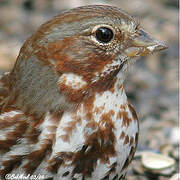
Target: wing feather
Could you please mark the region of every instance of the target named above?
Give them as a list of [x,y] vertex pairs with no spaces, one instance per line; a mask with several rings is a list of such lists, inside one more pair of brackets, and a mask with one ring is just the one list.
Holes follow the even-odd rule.
[[9,75],[10,73],[8,72],[6,73],[4,73],[4,74],[0,76],[0,113],[1,111],[1,110],[6,101],[9,94]]

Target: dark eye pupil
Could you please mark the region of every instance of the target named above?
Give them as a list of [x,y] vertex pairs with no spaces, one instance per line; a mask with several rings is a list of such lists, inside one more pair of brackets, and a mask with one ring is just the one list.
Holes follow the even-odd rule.
[[111,29],[105,27],[101,27],[97,29],[96,32],[96,39],[101,42],[105,43],[110,42],[113,37],[113,33]]

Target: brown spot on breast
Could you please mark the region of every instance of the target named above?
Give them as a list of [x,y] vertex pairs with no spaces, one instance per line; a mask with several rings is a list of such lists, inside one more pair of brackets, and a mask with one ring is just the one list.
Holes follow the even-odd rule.
[[126,105],[123,105],[123,103],[120,107],[121,109],[125,111],[126,109]]
[[102,125],[102,129],[107,128],[110,126],[110,127],[115,128],[114,126],[114,122],[113,124],[111,117],[115,114],[113,110],[111,110],[107,113],[102,114],[100,122],[99,123],[101,127]]
[[105,107],[105,105],[98,107],[95,108],[94,113],[98,114],[102,113]]
[[70,136],[67,134],[63,134],[65,135],[62,135],[58,138],[60,138],[65,142],[70,142]]
[[124,144],[123,142],[124,145],[129,143],[129,136],[127,134],[124,140]]
[[130,140],[130,145],[131,147],[134,143],[134,137],[131,137]]
[[50,132],[55,132],[57,128],[58,127],[53,125],[51,126],[47,126],[47,130]]
[[122,128],[124,126],[128,127],[130,123],[132,120],[132,119],[128,117],[128,113],[129,112],[125,111],[120,110],[117,114],[117,118],[120,119],[122,118],[122,126],[121,124]]
[[125,136],[125,134],[123,130],[120,136],[120,139],[123,139]]
[[51,159],[53,160],[48,161],[49,165],[47,168],[47,170],[54,174],[56,174],[57,173],[59,168],[63,162],[63,159],[59,157],[55,158]]
[[125,111],[120,112],[122,113],[122,118],[123,116],[122,123],[122,128],[124,126],[128,127],[130,123],[130,122],[133,120],[128,117],[128,113],[129,112]]
[[82,121],[81,117],[77,116],[75,112],[72,116],[72,121],[68,122],[66,127],[63,128],[63,130],[65,133],[65,134],[60,136],[64,142],[70,142],[70,139],[73,133],[73,131],[76,131],[77,125],[80,125]]
[[72,135],[72,131],[73,133],[74,128],[76,128],[76,122],[75,121],[72,121],[68,122],[66,127],[62,129],[64,130],[63,131],[67,132],[66,133],[65,135],[62,135],[59,137],[63,139],[63,141],[68,142],[70,142],[70,138]]
[[93,95],[85,99],[84,104],[85,113],[86,115],[85,114],[86,120],[90,120],[93,121],[94,117],[93,116],[93,112],[95,97],[95,95]]
[[120,110],[117,114],[117,119],[121,119],[122,117],[122,112]]
[[[83,177],[88,176],[90,176],[92,172],[95,167],[97,159],[96,158],[95,152],[97,148],[96,147],[92,147],[92,149],[86,149],[89,147],[85,145],[84,145],[81,150],[77,153],[74,154],[74,158],[73,163],[75,166],[75,167],[72,173],[72,177],[77,173],[82,173],[83,175]],[[93,149],[94,149],[94,153],[92,150]]]
[[86,126],[87,128],[91,128],[92,130],[96,130],[98,128],[98,124],[91,121],[89,121]]
[[123,84],[118,84],[117,88],[119,89],[117,90],[121,90],[123,86],[121,85]]

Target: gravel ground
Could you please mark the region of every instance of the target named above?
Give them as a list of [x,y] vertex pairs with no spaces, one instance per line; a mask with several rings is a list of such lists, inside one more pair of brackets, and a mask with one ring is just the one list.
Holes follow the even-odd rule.
[[[178,149],[180,137],[178,123],[178,107],[179,89],[178,78],[179,64],[178,60],[179,56],[178,15],[178,0],[150,0],[146,1],[142,0],[111,0],[107,1],[99,0],[68,0],[70,1],[62,0],[0,0],[0,72],[2,73],[11,69],[17,57],[19,50],[23,43],[37,28],[41,24],[62,11],[78,6],[90,4],[107,4],[119,7],[134,15],[139,18],[143,27],[154,36],[158,39],[165,41],[169,47],[166,51],[139,59],[133,68],[132,68],[126,81],[125,88],[129,98],[138,113],[140,124],[140,136],[137,154],[128,173],[127,180],[146,180],[151,179],[168,180],[173,175],[178,172],[179,167],[178,166],[179,160]],[[141,164],[141,158],[137,155],[144,151],[159,152],[174,158],[176,161],[176,169],[166,177],[164,174],[156,175],[145,171]]]

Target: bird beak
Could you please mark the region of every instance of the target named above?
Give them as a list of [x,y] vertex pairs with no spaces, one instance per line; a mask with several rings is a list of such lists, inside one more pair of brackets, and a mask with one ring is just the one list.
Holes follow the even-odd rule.
[[168,48],[166,44],[158,40],[157,40],[150,35],[146,32],[144,30],[140,29],[138,32],[138,36],[133,39],[132,42],[131,46],[129,47],[125,50],[125,54],[129,57],[145,56],[146,55],[150,54],[154,52],[160,51]]

